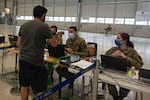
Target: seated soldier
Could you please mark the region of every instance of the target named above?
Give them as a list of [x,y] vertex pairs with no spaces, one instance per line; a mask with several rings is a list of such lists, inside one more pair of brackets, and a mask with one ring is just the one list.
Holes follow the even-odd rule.
[[[84,57],[88,54],[87,47],[86,43],[84,39],[78,36],[77,32],[77,28],[75,26],[71,26],[70,28],[69,26],[68,33],[68,38],[66,42],[66,46],[65,51],[70,54],[77,54],[83,57]],[[56,70],[59,74],[60,75],[63,77],[68,78],[72,76],[73,74],[73,73],[68,72],[67,68],[63,67],[65,68],[58,67]],[[69,88],[72,88],[73,86],[73,81],[69,86]]]
[[[134,48],[134,46],[132,42],[130,40],[130,36],[126,33],[121,33],[117,34],[117,39],[115,41],[115,45],[116,43],[117,47],[113,47],[108,50],[105,54],[108,55],[116,57],[121,57],[126,58],[130,66],[128,67],[133,66],[135,66],[137,68],[142,67],[143,63],[143,62],[140,55],[137,52]],[[108,84],[109,91],[111,95],[112,95],[114,100],[121,100],[125,97],[126,97],[129,91],[130,90],[120,87],[119,95],[116,89],[115,85]]]

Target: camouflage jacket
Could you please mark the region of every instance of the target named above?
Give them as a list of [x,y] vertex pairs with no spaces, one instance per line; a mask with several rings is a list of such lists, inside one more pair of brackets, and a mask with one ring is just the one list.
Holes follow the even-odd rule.
[[122,50],[118,47],[112,47],[112,48],[108,50],[105,54],[108,55],[112,55],[112,52],[113,54],[116,50],[120,50],[123,54],[124,53],[125,56],[126,54],[126,58],[129,63],[131,66],[135,66],[137,68],[142,67],[143,63],[141,56],[138,54],[136,50],[130,47],[129,46],[126,50]]
[[57,44],[62,45],[63,40],[62,39],[62,35],[60,34],[56,34],[55,39],[56,37]]
[[67,39],[66,44],[66,48],[71,48],[75,53],[76,54],[83,55],[87,55],[87,50],[88,52],[86,43],[84,39],[78,36],[77,36],[75,40],[69,39]]

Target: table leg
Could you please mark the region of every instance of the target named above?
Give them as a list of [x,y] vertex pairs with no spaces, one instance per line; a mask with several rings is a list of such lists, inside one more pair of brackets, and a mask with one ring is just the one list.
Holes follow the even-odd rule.
[[82,79],[82,97],[84,94],[84,90],[85,80],[85,76],[83,76]]
[[15,66],[15,70],[16,78],[16,85],[10,89],[10,93],[13,95],[20,95],[20,92],[19,81],[17,68],[18,62],[18,57],[16,56],[18,56],[16,52]]
[[137,100],[138,96],[138,92],[136,92],[135,95],[135,100]]
[[15,64],[15,71],[16,75],[18,71],[17,72],[17,68],[18,62],[17,64],[18,60],[18,57],[16,56],[18,56],[16,52]]
[[140,92],[141,96],[141,100],[143,100],[143,94],[144,93]]
[[3,71],[4,63],[4,50],[3,48],[2,59],[2,69],[1,73],[2,71],[2,77],[4,75]]
[[[61,89],[60,87],[58,96],[61,100]],[[62,79],[62,78],[59,74],[59,83],[61,83]]]

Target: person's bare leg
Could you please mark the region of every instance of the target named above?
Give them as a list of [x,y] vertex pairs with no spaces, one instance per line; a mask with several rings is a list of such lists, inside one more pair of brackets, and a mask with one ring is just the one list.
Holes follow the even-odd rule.
[[21,100],[28,100],[29,90],[29,88],[27,87],[21,87]]

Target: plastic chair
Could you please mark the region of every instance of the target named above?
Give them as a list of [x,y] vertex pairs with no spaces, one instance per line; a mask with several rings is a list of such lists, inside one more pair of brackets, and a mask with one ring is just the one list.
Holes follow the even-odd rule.
[[8,35],[8,37],[9,41],[12,46],[16,46],[17,41],[18,37],[15,35]]
[[90,57],[94,56],[95,58],[97,54],[97,43],[92,42],[88,42],[87,45],[88,52]]
[[0,43],[4,43],[5,41],[5,36],[0,36]]

